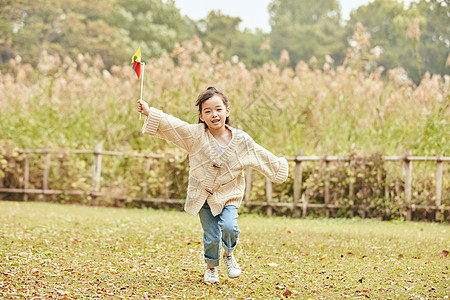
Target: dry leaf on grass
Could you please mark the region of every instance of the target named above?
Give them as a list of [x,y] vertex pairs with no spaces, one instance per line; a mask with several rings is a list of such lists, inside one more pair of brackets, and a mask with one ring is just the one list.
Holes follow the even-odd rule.
[[287,298],[293,294],[290,290],[286,289],[286,290],[283,294],[284,297]]
[[442,258],[446,258],[448,256],[449,252],[450,251],[444,250],[442,250],[439,254],[439,256],[442,260]]

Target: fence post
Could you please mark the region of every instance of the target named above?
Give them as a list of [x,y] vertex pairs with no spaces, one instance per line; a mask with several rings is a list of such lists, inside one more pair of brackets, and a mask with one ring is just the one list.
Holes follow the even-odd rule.
[[43,182],[43,186],[44,194],[48,187],[48,180],[50,165],[50,151],[49,153],[48,151],[44,153],[44,167]]
[[325,188],[324,195],[324,199],[326,210],[326,217],[329,218],[330,216],[330,209],[328,206],[330,203],[330,190],[329,171],[329,160],[328,162],[327,157],[325,154],[324,160],[325,158],[325,162],[326,174],[324,188]]
[[[350,216],[352,219],[354,216],[354,210],[355,206],[354,199],[354,183],[352,178],[355,178],[355,176],[354,176],[350,178],[349,183],[349,201],[351,205]],[[350,156],[349,166],[348,167],[350,171],[350,173],[354,173],[353,172],[354,163],[353,156]]]
[[147,158],[146,163],[145,174],[144,178],[145,178],[144,182],[143,191],[143,198],[147,198],[146,197],[148,190],[148,173],[150,170],[151,165],[151,161],[150,158]]
[[349,184],[349,198],[351,205],[350,217],[353,218],[354,216],[354,206],[355,208],[354,199],[354,185],[353,181],[350,181]]
[[50,152],[46,150],[46,152],[44,152],[44,165],[43,184],[43,197],[44,201],[46,200],[45,193],[46,195],[46,191],[48,188],[48,181],[50,166]]
[[267,206],[267,214],[270,218],[271,217],[273,212],[273,208],[270,202],[272,201],[272,183],[267,177],[266,180],[266,196],[268,205]]
[[307,215],[308,203],[309,199],[305,191],[305,193],[302,194],[302,216],[304,219]]
[[249,200],[250,202],[250,197],[252,181],[252,169],[251,167],[247,167],[245,172],[246,174],[246,180],[245,199],[245,204],[244,206],[248,208],[247,209],[247,211],[250,211],[249,207],[246,206],[248,206]]
[[165,196],[164,196],[166,200],[169,199],[170,199],[170,179],[168,175],[170,174],[166,174],[164,184],[165,182]]
[[405,161],[405,195],[407,207],[407,214],[406,219],[407,221],[411,221],[412,217],[411,202],[411,193],[412,173],[412,164],[410,159],[409,161],[409,157],[412,153],[409,149],[406,153],[404,161]]
[[98,142],[95,144],[94,155],[94,162],[92,190],[93,191],[91,205],[96,207],[98,203],[96,195],[94,193],[99,191],[100,189],[101,168],[101,159],[102,143],[104,142]]
[[24,165],[24,190],[23,201],[28,201],[28,194],[26,190],[28,189],[29,175],[29,160],[28,155],[25,156]]
[[302,156],[303,154],[303,150],[297,150],[296,153],[294,175],[294,206],[293,215],[294,219],[299,217],[299,213],[298,204],[301,197],[302,179],[302,162],[301,160],[297,160],[297,156]]
[[[389,190],[389,174],[390,173],[386,172],[385,181],[385,185],[384,196],[386,203],[390,203],[391,202],[391,198]],[[386,207],[386,211],[385,212],[388,219],[390,218],[391,212],[389,207]]]
[[435,214],[435,220],[437,221],[441,221],[441,215],[440,208],[442,199],[442,195],[443,175],[443,170],[442,155],[439,155],[437,159],[436,183],[436,204],[437,208]]

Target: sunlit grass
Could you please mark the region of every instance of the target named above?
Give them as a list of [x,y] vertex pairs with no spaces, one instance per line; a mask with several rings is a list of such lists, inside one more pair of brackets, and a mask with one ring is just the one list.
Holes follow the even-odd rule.
[[198,219],[183,212],[74,206],[32,202],[22,203],[2,201],[0,205],[0,297],[10,299],[53,298],[86,299],[159,299],[163,298],[184,299],[279,299],[285,296],[302,299],[362,298],[381,299],[446,299],[449,289],[449,257],[440,258],[439,254],[444,250],[449,250],[449,226],[443,224],[399,222],[384,222],[357,219],[307,220],[284,218],[269,218],[252,215],[241,215],[238,221],[242,232],[236,256],[244,272],[240,278],[233,280],[227,278],[223,264],[219,267],[221,284],[210,286],[203,284],[202,230]]

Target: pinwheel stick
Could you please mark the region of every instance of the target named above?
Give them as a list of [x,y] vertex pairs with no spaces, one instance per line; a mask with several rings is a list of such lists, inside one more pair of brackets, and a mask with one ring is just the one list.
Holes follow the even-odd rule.
[[[144,79],[145,63],[143,62],[141,62],[142,70],[141,83],[141,87],[140,100],[143,100],[142,95],[143,97],[143,87]],[[141,112],[139,115],[139,120],[141,120]]]

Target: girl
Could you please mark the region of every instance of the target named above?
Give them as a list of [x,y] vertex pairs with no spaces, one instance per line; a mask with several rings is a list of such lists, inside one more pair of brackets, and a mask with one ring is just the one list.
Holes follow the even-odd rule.
[[240,230],[237,224],[238,215],[237,210],[242,202],[245,184],[243,170],[248,166],[257,169],[272,181],[280,183],[287,179],[288,171],[288,164],[285,158],[278,157],[257,144],[248,134],[229,125],[230,108],[228,100],[224,93],[211,86],[205,91],[200,94],[195,105],[199,107],[199,124],[189,124],[148,105],[144,100],[138,100],[138,111],[146,116],[142,131],[145,134],[159,137],[171,142],[187,151],[189,155],[189,179],[185,211],[193,215],[199,215],[203,230],[204,258],[207,265],[204,277],[205,283],[214,283],[219,282],[218,272],[216,268],[219,264],[222,243],[224,251],[223,257],[229,278],[233,278],[241,276],[241,270],[234,257],[233,252],[237,244]]

